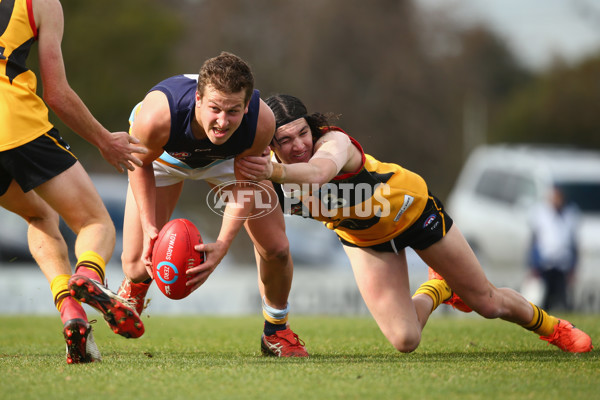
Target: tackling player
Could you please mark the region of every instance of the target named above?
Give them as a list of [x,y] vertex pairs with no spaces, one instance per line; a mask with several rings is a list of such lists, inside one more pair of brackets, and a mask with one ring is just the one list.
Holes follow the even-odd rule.
[[[474,310],[486,318],[498,318],[519,324],[564,351],[578,353],[592,351],[591,337],[567,321],[550,315],[510,288],[497,288],[489,282],[472,250],[439,201],[428,190],[426,183],[420,176],[393,163],[383,163],[364,153],[359,143],[337,127],[331,126],[323,114],[308,114],[304,104],[292,95],[278,95],[266,100],[276,116],[277,128],[272,144],[278,162],[273,162],[269,156],[247,157],[236,162],[237,169],[248,179],[268,179],[281,184],[282,204],[291,206],[287,210],[317,219],[336,232],[350,260],[359,289],[367,306],[390,343],[400,352],[412,352],[418,347],[423,329],[431,313],[444,301],[464,311]],[[405,249],[409,245],[432,269],[429,278],[411,298]]]

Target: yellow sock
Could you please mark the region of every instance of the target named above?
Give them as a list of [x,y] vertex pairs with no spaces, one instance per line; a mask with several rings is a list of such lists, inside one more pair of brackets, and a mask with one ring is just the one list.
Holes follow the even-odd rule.
[[53,295],[54,301],[56,308],[60,313],[62,305],[64,299],[70,295],[68,285],[68,281],[71,276],[67,274],[63,274],[55,277],[52,281],[50,285],[51,290]]
[[81,267],[83,267],[95,273],[98,277],[90,276],[85,273],[83,274],[90,278],[98,280],[96,279],[100,278],[99,283],[104,283],[105,277],[105,262],[103,258],[97,253],[93,251],[86,251],[79,256],[75,270],[77,273],[81,273],[86,270],[80,271],[77,270]]
[[278,325],[282,325],[287,323],[288,319],[289,309],[289,305],[286,305],[286,309],[276,309],[272,307],[267,305],[263,296],[262,303],[263,315],[266,321],[273,324]]
[[267,313],[263,310],[263,315],[266,321],[276,325],[282,325],[287,323],[288,319],[288,315],[287,315],[283,318],[278,319],[274,318],[273,318]]
[[542,309],[532,303],[530,303],[533,309],[534,314],[531,322],[525,325],[521,325],[526,329],[532,331],[541,336],[548,336],[552,334],[554,330],[554,328],[559,322],[557,318],[548,314]]
[[419,294],[424,294],[432,298],[433,302],[432,312],[444,301],[448,299],[452,296],[452,292],[445,280],[433,279],[423,283],[415,293],[412,298]]

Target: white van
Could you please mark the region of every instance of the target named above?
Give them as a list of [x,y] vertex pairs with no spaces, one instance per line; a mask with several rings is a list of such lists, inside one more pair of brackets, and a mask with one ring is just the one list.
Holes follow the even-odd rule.
[[554,185],[561,187],[569,200],[575,202],[582,212],[582,222],[579,233],[580,260],[578,269],[574,303],[578,310],[600,310],[600,152],[553,147],[522,145],[491,145],[477,148],[469,157],[446,203],[448,211],[474,250],[493,284],[519,289],[528,272],[527,253],[531,238],[531,233],[528,222],[532,206],[545,199],[550,188]]

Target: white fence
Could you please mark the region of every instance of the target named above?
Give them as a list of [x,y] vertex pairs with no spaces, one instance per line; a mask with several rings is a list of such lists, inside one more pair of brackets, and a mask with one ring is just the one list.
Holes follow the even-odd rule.
[[[261,312],[261,301],[258,293],[256,269],[254,265],[236,266],[221,264],[204,285],[185,299],[179,300],[169,300],[153,285],[149,292],[150,304],[145,313],[150,314],[250,315]],[[308,267],[296,265],[292,289],[289,300],[291,312],[296,315],[307,314],[352,315],[367,315],[368,312],[357,289],[348,261],[339,265],[313,266]],[[25,264],[0,264],[0,314],[48,314],[55,313],[49,286],[44,276],[36,266]],[[576,311],[589,312],[600,312],[600,270],[597,276],[588,277],[578,282],[574,297]],[[419,260],[409,254],[409,269],[412,292],[416,290],[421,283],[427,279],[427,270]],[[507,275],[495,272],[487,274],[491,281],[498,286],[507,286],[519,289],[521,285],[521,276]],[[111,263],[107,268],[107,280],[109,288],[116,291],[119,286],[123,276],[120,266]]]

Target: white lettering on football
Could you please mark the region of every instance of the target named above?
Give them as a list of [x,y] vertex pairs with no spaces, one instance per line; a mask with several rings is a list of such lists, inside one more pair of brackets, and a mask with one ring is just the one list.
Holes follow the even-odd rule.
[[169,239],[169,243],[168,248],[166,254],[166,260],[171,260],[174,244],[177,235],[178,234],[174,233],[170,235]]

